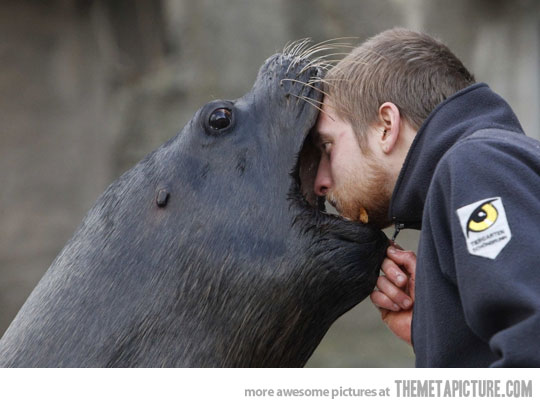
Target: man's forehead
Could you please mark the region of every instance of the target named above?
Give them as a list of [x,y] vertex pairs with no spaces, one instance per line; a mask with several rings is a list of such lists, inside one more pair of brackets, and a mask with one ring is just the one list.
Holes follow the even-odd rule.
[[313,139],[316,143],[320,141],[322,137],[327,136],[327,126],[325,118],[323,117],[324,113],[320,112],[318,119],[315,126],[312,131],[312,135]]
[[315,128],[315,132],[317,136],[331,136],[336,125],[335,113],[332,107],[328,104],[324,104],[318,118]]
[[334,110],[328,102],[328,98],[325,98],[322,107],[321,111],[317,120],[316,127],[318,131],[324,132],[328,130],[332,126],[333,118],[335,115]]

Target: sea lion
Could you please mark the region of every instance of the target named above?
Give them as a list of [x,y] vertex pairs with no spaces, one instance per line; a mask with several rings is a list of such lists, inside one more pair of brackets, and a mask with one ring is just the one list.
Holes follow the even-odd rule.
[[[42,278],[0,341],[0,367],[175,367],[304,366],[332,322],[372,292],[387,245],[386,236],[380,231],[321,212],[311,196],[314,162],[297,160],[303,145],[315,123],[321,98],[320,83],[308,80],[321,74],[320,68],[303,57],[299,47],[290,47],[287,52],[272,56],[262,65],[252,90],[238,100],[214,100],[201,108],[183,130],[111,184],[91,209],[76,232]],[[304,149],[306,157],[318,154],[307,142]]]

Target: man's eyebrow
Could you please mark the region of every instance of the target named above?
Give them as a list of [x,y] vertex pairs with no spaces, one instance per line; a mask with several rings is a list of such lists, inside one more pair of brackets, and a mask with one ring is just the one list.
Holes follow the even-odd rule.
[[328,133],[324,131],[322,131],[314,130],[313,132],[314,136],[313,139],[315,143],[321,143],[322,141],[322,139],[330,139],[331,137],[332,136]]

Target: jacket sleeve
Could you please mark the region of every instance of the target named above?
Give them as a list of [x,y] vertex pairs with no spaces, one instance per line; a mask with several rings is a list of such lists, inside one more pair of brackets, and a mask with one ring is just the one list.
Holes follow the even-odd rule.
[[457,286],[467,324],[473,332],[489,345],[492,351],[500,358],[492,364],[497,367],[508,366],[514,367],[531,366],[540,367],[540,148],[536,144],[536,151],[484,135],[459,142],[442,158],[430,187],[438,203],[429,209],[437,212],[438,225],[430,225],[439,229],[438,234],[451,235],[451,240],[443,240],[450,247],[438,249],[440,258],[447,259],[441,272]]

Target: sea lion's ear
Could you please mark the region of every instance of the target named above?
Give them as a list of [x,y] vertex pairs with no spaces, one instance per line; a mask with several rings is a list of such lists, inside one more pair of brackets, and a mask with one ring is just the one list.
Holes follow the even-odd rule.
[[320,152],[314,144],[312,134],[309,134],[304,143],[299,155],[299,177],[301,185],[301,191],[306,200],[314,207],[319,207],[319,198],[314,191],[314,185],[320,159]]

